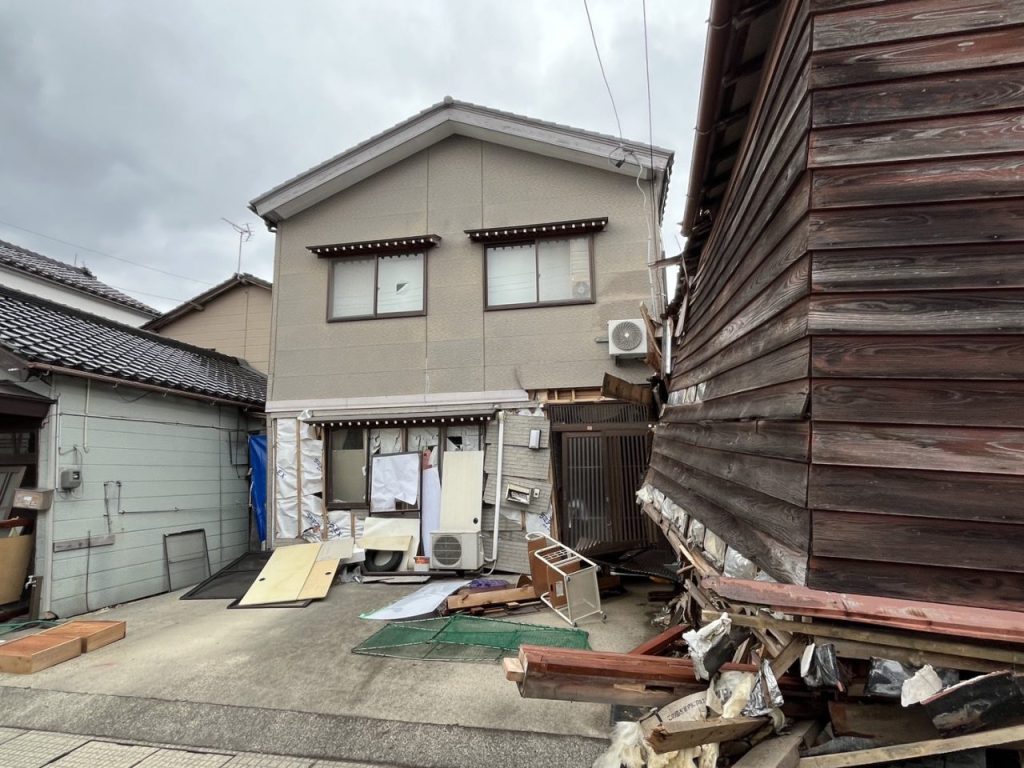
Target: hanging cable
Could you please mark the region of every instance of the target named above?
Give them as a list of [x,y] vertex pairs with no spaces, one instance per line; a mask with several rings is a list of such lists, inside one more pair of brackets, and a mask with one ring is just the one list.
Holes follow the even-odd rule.
[[618,130],[618,135],[621,142],[623,139],[622,130],[618,112],[606,74],[603,65],[588,5],[587,0],[583,0],[594,48],[599,65],[602,77],[610,99]]

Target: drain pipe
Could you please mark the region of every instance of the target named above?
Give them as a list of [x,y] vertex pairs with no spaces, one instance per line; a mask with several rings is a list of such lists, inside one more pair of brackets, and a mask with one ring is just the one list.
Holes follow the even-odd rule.
[[495,503],[494,518],[494,526],[491,557],[489,561],[496,566],[500,524],[500,517],[502,494],[503,452],[503,440],[506,414],[503,410],[498,412],[498,439],[496,465]]

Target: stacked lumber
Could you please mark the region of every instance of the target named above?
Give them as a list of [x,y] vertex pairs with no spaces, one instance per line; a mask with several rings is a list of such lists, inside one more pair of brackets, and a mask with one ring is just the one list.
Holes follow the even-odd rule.
[[[996,749],[1019,750],[1024,742],[1024,613],[820,591],[792,585],[724,577],[691,568],[686,591],[680,596],[677,615],[688,617],[692,630],[676,625],[628,654],[523,646],[517,659],[506,660],[506,678],[515,682],[524,697],[652,707],[652,714],[634,726],[640,755],[683,754],[722,765],[833,768],[926,758],[972,750]],[[753,688],[776,683],[781,702],[759,710],[714,711],[709,705],[724,674],[746,673],[754,678]]]
[[72,621],[56,627],[0,644],[0,672],[15,674],[31,674],[101,648],[123,638],[126,633],[126,621]]

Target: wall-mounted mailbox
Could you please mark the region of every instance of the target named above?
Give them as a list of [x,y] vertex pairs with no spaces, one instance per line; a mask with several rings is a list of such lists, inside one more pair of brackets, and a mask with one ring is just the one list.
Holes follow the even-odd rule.
[[542,433],[540,429],[531,429],[530,431],[528,447],[533,450],[539,450],[541,446],[541,437]]
[[39,511],[49,509],[52,503],[53,489],[42,489],[20,488],[15,493],[13,503],[14,509],[32,510]]
[[512,483],[507,483],[505,491],[505,500],[509,502],[526,506],[530,504],[533,489],[528,487]]

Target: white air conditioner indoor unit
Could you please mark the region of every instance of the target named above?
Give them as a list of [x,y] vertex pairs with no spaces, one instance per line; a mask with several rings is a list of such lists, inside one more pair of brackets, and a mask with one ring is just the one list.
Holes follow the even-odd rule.
[[437,531],[431,533],[431,552],[430,565],[432,569],[443,570],[462,570],[471,571],[479,569],[483,564],[483,555],[482,544],[479,532],[471,532]]
[[646,327],[642,319],[622,319],[608,321],[608,336],[609,352],[610,356],[629,357],[643,357],[647,351]]

